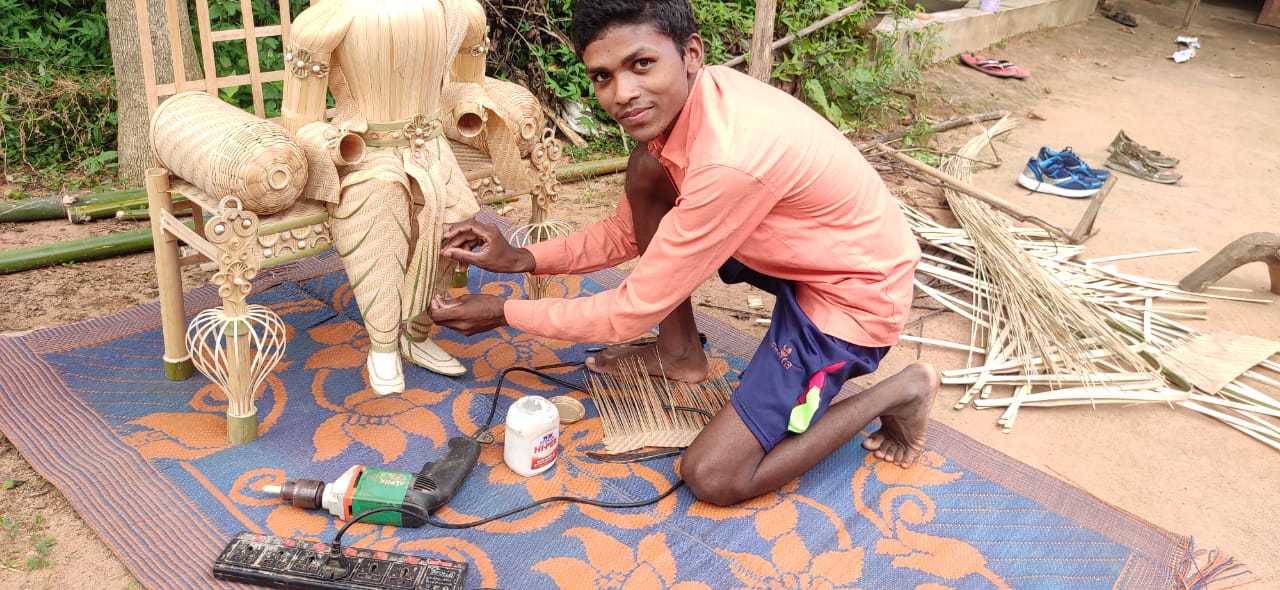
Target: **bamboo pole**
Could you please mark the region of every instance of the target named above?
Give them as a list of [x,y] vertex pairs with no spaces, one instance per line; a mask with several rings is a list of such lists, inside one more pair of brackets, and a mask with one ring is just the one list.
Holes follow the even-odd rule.
[[1179,30],[1185,30],[1189,28],[1193,17],[1199,5],[1200,0],[1190,0],[1186,10]]
[[164,345],[163,361],[166,377],[172,380],[184,380],[194,373],[194,365],[185,342],[185,330],[186,324],[177,238],[164,231],[162,224],[163,214],[172,212],[169,175],[163,168],[149,168],[145,174],[150,209],[155,213],[151,221],[151,229],[141,231],[147,237],[148,247],[154,234],[164,236],[159,248],[155,248],[157,283],[161,305],[162,334]]
[[1061,238],[1066,241],[1071,242],[1071,235],[1065,230],[1039,217],[1032,214],[985,190],[958,179],[948,174],[882,144],[879,148],[882,153],[923,173],[941,181],[955,190],[962,192],[1004,212],[1019,221],[1032,223]]
[[0,223],[57,219],[68,215],[68,208],[72,206],[93,205],[115,203],[145,196],[145,189],[135,188],[121,190],[87,194],[72,198],[56,196],[0,202]]
[[[66,216],[71,223],[84,223],[92,220],[108,218],[117,218],[148,219],[148,197],[143,196],[103,203],[88,203],[72,205],[66,208]],[[174,203],[181,203],[186,202],[186,198],[179,195],[174,195]]]
[[[929,131],[934,133],[952,130],[964,126],[977,123],[1000,119],[1010,114],[1009,110],[997,110],[989,112],[951,119],[931,126]],[[865,151],[869,148],[888,142],[903,138],[910,132],[906,129],[888,133],[854,145],[861,151]]]
[[620,172],[626,169],[629,158],[628,155],[616,158],[558,166],[556,172],[557,180],[565,181],[584,180],[596,176]]
[[[143,229],[58,243],[30,247],[0,252],[0,274],[7,274],[66,263],[89,261],[146,251],[152,248],[151,229]],[[191,226],[193,222],[187,221],[187,227]]]
[[23,222],[41,220],[56,219],[65,215],[62,197],[42,197],[0,202],[0,223],[9,222]]

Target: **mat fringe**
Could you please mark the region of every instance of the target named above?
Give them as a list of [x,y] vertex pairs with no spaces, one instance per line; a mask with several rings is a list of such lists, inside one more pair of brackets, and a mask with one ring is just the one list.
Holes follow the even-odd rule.
[[1192,539],[1192,545],[1178,569],[1181,590],[1224,590],[1241,587],[1261,580],[1243,564],[1215,549],[1197,549]]

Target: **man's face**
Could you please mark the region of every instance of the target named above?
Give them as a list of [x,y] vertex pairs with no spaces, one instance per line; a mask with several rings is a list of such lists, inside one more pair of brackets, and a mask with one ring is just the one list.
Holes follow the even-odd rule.
[[684,43],[684,56],[680,54],[674,41],[649,24],[614,26],[585,47],[582,58],[594,87],[597,98],[604,109],[638,142],[650,142],[669,129],[679,114],[688,96],[694,76],[702,66],[702,41],[696,34]]

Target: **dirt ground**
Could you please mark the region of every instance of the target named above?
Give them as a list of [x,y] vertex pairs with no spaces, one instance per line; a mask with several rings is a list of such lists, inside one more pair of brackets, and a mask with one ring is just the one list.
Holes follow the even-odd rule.
[[[1117,7],[1136,14],[1140,25],[1131,31],[1098,16],[1072,27],[1020,36],[985,52],[1014,62],[1034,75],[1025,81],[995,79],[948,61],[928,72],[939,103],[938,118],[1008,108],[1018,119],[1018,128],[995,145],[1004,165],[975,173],[974,183],[1065,227],[1073,227],[1087,203],[1027,192],[1013,183],[1022,165],[1041,145],[1070,146],[1097,167],[1106,159],[1105,147],[1120,128],[1144,144],[1181,158],[1182,182],[1166,187],[1123,175],[1102,209],[1086,258],[1196,247],[1197,253],[1142,258],[1116,263],[1130,274],[1176,281],[1224,245],[1245,233],[1280,229],[1280,207],[1272,184],[1280,167],[1280,30],[1251,24],[1262,2],[1201,4],[1190,33],[1203,44],[1195,59],[1180,65],[1169,60],[1185,3],[1153,4],[1145,0],[1118,0]],[[994,425],[998,414],[950,408],[961,391],[945,387],[932,417],[1031,465],[1056,475],[1143,519],[1239,558],[1264,580],[1250,587],[1280,588],[1280,564],[1273,552],[1280,535],[1271,521],[1280,511],[1280,471],[1276,452],[1213,420],[1158,405],[1098,409],[1025,409],[1008,435]],[[40,516],[39,535],[55,540],[46,565],[27,572],[26,559],[35,554],[28,536],[0,535],[0,588],[136,588],[137,583],[55,489],[35,472],[7,440],[0,439],[0,481],[22,481],[16,488],[0,490],[0,515],[24,525]],[[0,276],[0,334],[57,325],[110,313],[156,299],[152,255],[148,253]],[[138,223],[106,221],[77,225],[58,221],[0,225],[0,250],[146,227]],[[1280,310],[1274,305],[1214,301],[1209,320],[1192,326],[1274,338],[1280,335]],[[622,190],[619,176],[565,186],[554,216],[580,224],[607,214]],[[893,351],[877,374],[864,379],[864,386],[921,357],[944,369],[964,367],[961,354],[903,343]],[[1246,289],[1275,304],[1264,264],[1253,264],[1229,274],[1218,285]],[[968,324],[943,313],[912,326],[914,335],[967,342]],[[695,303],[744,309],[749,290],[709,281],[695,296]],[[928,188],[891,174],[887,179],[904,196],[928,203],[933,197]],[[749,332],[763,333],[763,328],[712,307],[698,308]],[[972,130],[938,136],[939,145],[952,148],[968,137]],[[189,287],[201,284],[208,275],[193,269],[185,276]]]

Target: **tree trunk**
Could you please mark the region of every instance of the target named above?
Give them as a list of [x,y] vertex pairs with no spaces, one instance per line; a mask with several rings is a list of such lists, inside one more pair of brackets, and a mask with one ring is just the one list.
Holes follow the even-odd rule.
[[[149,142],[149,121],[135,0],[106,0],[106,12],[116,88],[118,129],[117,144],[120,182],[141,187],[145,170],[154,165]],[[157,83],[170,83],[174,80],[165,4],[165,0],[145,0],[149,13],[152,45]],[[198,79],[202,77],[191,31],[186,2],[176,2],[184,49],[184,63],[187,79]]]
[[776,8],[777,0],[757,0],[749,68],[749,75],[767,83],[771,80],[771,76],[773,64],[772,47],[775,26]]

